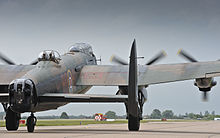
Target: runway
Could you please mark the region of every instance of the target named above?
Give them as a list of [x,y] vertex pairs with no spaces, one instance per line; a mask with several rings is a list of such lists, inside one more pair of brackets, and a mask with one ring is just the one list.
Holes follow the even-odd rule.
[[220,121],[206,121],[204,122],[171,122],[145,123],[141,124],[141,129],[137,132],[129,132],[127,129],[127,124],[115,124],[89,125],[83,126],[85,125],[79,126],[41,126],[36,128],[34,133],[27,133],[26,127],[20,127],[18,131],[10,132],[6,131],[6,129],[2,127],[0,129],[0,138],[14,138],[12,137],[19,138],[77,138],[75,137],[87,138],[134,138],[132,137],[139,138],[193,138],[220,138]]

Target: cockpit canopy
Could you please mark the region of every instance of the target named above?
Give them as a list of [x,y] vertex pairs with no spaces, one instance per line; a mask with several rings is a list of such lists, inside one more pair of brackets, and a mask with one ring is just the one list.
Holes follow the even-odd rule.
[[56,51],[52,50],[46,50],[42,52],[41,52],[38,57],[38,61],[40,62],[41,61],[53,61],[57,63],[59,63],[59,60],[61,60],[60,54]]
[[76,43],[70,47],[69,52],[80,52],[91,55],[93,54],[92,46],[86,43]]

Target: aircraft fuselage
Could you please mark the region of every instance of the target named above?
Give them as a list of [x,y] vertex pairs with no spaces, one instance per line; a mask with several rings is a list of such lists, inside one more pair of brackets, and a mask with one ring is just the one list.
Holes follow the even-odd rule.
[[[14,96],[18,96],[13,99],[14,100],[15,100],[14,104],[12,107],[15,111],[20,113],[27,112],[36,112],[54,109],[56,109],[61,106],[62,106],[68,103],[65,103],[61,102],[50,104],[52,103],[41,103],[37,99],[37,97],[42,95],[46,93],[63,93],[82,94],[86,93],[91,87],[92,86],[77,86],[76,84],[78,77],[79,77],[81,68],[85,65],[96,65],[96,59],[94,55],[89,55],[84,53],[78,52],[70,52],[72,53],[68,53],[61,56],[61,60],[57,63],[52,61],[41,61],[37,64],[35,68],[26,73],[23,77],[19,78],[21,81],[26,80],[31,80],[33,83],[33,88],[31,96],[32,96],[32,101],[27,103],[23,100],[22,101],[22,90],[20,90],[21,92],[16,92],[19,94],[17,95],[12,95]],[[15,81],[15,85],[19,85]],[[23,96],[23,98],[27,99],[27,97]],[[31,105],[27,108],[27,104]],[[23,85],[24,90],[25,92],[25,89]],[[25,83],[22,84],[25,85]]]

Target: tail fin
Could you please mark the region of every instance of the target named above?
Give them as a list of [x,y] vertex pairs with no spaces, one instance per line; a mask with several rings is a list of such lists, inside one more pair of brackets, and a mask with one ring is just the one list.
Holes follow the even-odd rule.
[[128,110],[128,127],[130,131],[138,131],[140,126],[140,119],[138,103],[138,89],[137,80],[138,82],[137,73],[137,58],[136,45],[136,41],[134,40],[132,45],[130,57],[129,71],[129,75],[128,92],[128,104],[127,102]]

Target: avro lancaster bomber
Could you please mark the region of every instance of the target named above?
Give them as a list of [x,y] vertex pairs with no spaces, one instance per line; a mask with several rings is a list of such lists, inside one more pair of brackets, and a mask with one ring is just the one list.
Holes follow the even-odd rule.
[[[28,132],[33,132],[37,121],[34,113],[58,108],[72,102],[74,103],[81,102],[97,102],[101,103],[110,102],[120,102],[125,104],[128,122],[128,129],[131,131],[138,131],[140,126],[140,121],[142,118],[143,106],[147,99],[147,93],[146,89],[149,85],[194,79],[195,79],[195,84],[204,94],[204,99],[206,99],[206,95],[216,83],[213,78],[214,77],[220,76],[220,61],[202,62],[198,62],[190,57],[182,51],[179,53],[193,62],[191,63],[171,64],[153,65],[154,62],[165,56],[164,53],[160,53],[147,63],[144,65],[138,65],[137,62],[138,58],[136,51],[136,43],[134,39],[131,49],[130,58],[130,62],[128,63],[116,57],[111,59],[121,65],[97,65],[97,60],[90,45],[83,43],[78,43],[72,46],[68,52],[62,55],[53,50],[47,50],[40,53],[37,61],[35,61],[29,65],[17,65],[6,57],[1,54],[0,59],[7,63],[7,65],[0,65],[0,101],[2,104],[6,113],[6,129],[9,131],[16,131],[19,126],[19,122],[21,113],[30,112],[31,114],[27,120],[27,128]],[[85,94],[92,86],[117,86],[118,90],[115,95],[107,95]]]

